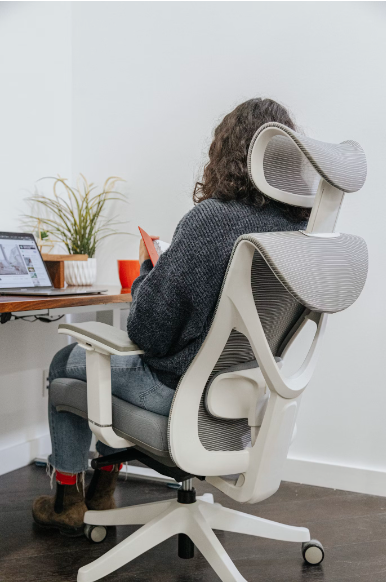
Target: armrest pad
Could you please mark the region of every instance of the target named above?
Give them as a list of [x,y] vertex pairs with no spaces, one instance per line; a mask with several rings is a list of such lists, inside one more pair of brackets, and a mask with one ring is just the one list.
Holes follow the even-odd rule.
[[130,340],[126,332],[106,324],[99,322],[87,322],[80,324],[60,324],[58,332],[62,334],[67,334],[77,339],[98,347],[104,347],[109,353],[129,354],[138,353],[144,353],[139,347]]

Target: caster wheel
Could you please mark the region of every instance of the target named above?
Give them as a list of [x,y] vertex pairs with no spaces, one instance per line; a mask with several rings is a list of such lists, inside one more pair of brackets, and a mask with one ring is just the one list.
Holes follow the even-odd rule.
[[324,559],[324,549],[321,543],[317,540],[310,540],[312,541],[302,543],[302,554],[305,562],[310,565],[317,565],[321,564]]
[[107,531],[106,527],[102,526],[98,526],[86,524],[84,528],[84,533],[85,535],[88,540],[94,543],[101,543],[105,539],[107,535]]

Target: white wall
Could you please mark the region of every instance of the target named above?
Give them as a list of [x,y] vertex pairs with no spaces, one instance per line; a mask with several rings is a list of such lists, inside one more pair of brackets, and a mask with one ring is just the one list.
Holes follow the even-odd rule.
[[[71,177],[71,4],[37,2],[33,3],[1,2],[0,7],[0,107],[1,111],[0,150],[0,230],[20,230],[20,215],[28,210],[23,199],[33,190],[35,181],[44,176],[60,173],[65,177]],[[66,339],[57,335],[55,324],[33,323],[18,321],[0,325],[0,474],[26,464],[36,455],[49,448],[47,421],[47,396],[43,397],[43,369],[48,368],[53,353],[65,344]]]
[[0,230],[10,230],[19,227],[20,214],[27,211],[24,199],[33,191],[36,180],[45,176],[60,173],[64,177],[70,177],[71,167],[71,15],[70,4],[62,2],[55,3],[37,2],[1,2],[0,7],[0,17],[1,125],[0,150],[1,169],[0,192],[1,199]]
[[[10,169],[0,181],[1,202],[12,191],[16,199],[8,207],[13,220],[17,220],[18,202],[15,193],[47,172],[82,172],[91,180],[100,183],[111,173],[127,179],[124,191],[128,193],[130,206],[118,209],[133,234],[139,225],[169,241],[179,219],[191,207],[191,191],[209,144],[212,127],[236,104],[253,96],[270,96],[289,106],[303,130],[315,138],[335,142],[353,138],[363,144],[369,159],[369,177],[361,193],[347,196],[340,222],[340,230],[363,235],[368,242],[371,261],[368,283],[360,301],[347,312],[331,317],[322,360],[304,399],[299,421],[299,433],[290,453],[286,478],[383,494],[386,488],[385,424],[383,420],[386,398],[381,374],[383,338],[380,333],[386,316],[383,299],[385,254],[383,176],[385,132],[380,129],[386,114],[386,85],[382,73],[386,50],[384,34],[386,15],[384,3],[369,3],[161,2],[72,3],[72,71],[70,75],[72,87],[72,112],[68,95],[61,101],[66,119],[72,118],[70,145],[54,130],[49,137],[51,148],[12,152]],[[65,71],[71,51],[67,41],[58,42],[70,14],[62,3],[37,4],[37,8],[19,4],[12,14],[27,19],[33,10],[42,11],[37,20],[62,20],[43,58],[53,60],[63,54]],[[117,283],[116,258],[136,258],[138,238],[121,236],[111,240],[98,251],[99,283]],[[35,127],[33,121],[23,125],[23,143],[48,123],[49,114]],[[57,100],[66,84],[48,76]],[[30,51],[39,53],[42,41],[30,32]],[[13,74],[19,61],[8,54],[9,76]],[[22,68],[17,87],[19,94],[26,86]],[[35,90],[31,98],[38,108],[41,94]],[[39,60],[37,71],[54,71]],[[44,112],[52,107],[51,98],[44,99]],[[29,163],[36,173],[19,170]],[[13,100],[8,107],[17,118]],[[16,142],[15,132],[10,131],[9,139]]]

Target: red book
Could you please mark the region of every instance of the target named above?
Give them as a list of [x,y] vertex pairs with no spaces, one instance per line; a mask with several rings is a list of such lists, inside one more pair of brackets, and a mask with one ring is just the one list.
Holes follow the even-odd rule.
[[141,227],[138,227],[143,240],[151,260],[154,267],[157,262],[161,254],[167,250],[170,245],[165,242],[157,240],[153,240]]

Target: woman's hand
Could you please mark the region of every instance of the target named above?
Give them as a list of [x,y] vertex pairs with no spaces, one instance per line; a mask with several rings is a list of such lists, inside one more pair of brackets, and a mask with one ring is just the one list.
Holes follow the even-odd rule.
[[[147,250],[143,240],[141,237],[139,248],[139,260],[140,266],[146,260],[150,260],[150,257]],[[160,238],[157,236],[151,236],[150,238],[153,240],[157,240]]]

